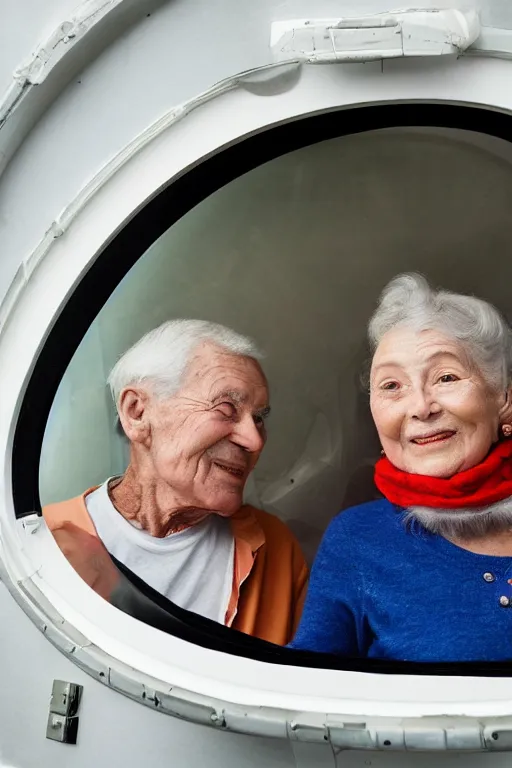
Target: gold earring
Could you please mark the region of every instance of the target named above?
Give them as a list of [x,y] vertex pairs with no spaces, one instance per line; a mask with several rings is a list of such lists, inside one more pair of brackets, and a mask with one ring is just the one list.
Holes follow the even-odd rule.
[[512,425],[508,424],[504,424],[503,426],[502,424],[502,430],[504,437],[510,437],[512,434]]

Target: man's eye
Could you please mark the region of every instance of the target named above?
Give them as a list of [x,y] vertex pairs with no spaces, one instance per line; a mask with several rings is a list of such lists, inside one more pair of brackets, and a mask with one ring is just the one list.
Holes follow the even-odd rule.
[[231,403],[227,402],[223,402],[217,406],[217,410],[221,412],[224,417],[229,418],[233,418],[236,414],[236,410],[235,406]]
[[253,419],[256,426],[260,428],[264,426],[266,420],[270,413],[270,407],[267,407],[260,412],[253,415]]
[[453,382],[458,380],[457,376],[453,374],[443,374],[443,375],[439,377],[439,382],[444,383],[448,383]]

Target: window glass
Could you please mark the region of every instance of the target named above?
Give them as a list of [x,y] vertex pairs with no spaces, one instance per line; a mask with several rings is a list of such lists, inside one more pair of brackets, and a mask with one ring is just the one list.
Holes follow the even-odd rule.
[[115,413],[105,381],[117,357],[147,331],[169,318],[190,317],[218,321],[254,338],[267,354],[263,364],[271,386],[272,414],[268,423],[269,440],[247,488],[247,498],[256,505],[281,517],[293,529],[311,562],[326,524],[343,506],[373,497],[372,464],[380,450],[368,409],[368,397],[359,380],[367,355],[365,327],[382,287],[397,272],[413,269],[424,272],[434,282],[460,292],[476,292],[507,310],[510,304],[508,281],[503,279],[503,254],[509,253],[512,176],[510,164],[502,159],[505,143],[469,133],[415,129],[384,130],[330,140],[280,157],[231,182],[191,210],[160,237],[128,273],[99,314],[72,359],[55,398],[45,434],[40,471],[41,503],[45,504],[72,497],[124,470],[128,454],[127,442],[116,429]]

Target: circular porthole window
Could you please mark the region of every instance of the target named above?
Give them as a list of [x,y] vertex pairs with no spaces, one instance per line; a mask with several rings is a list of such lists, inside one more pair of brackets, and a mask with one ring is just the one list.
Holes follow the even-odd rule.
[[[310,564],[327,524],[341,509],[373,498],[372,465],[380,451],[359,377],[366,359],[365,327],[382,286],[397,273],[417,269],[445,287],[486,297],[507,313],[510,309],[504,262],[510,236],[509,202],[512,194],[512,151],[508,142],[510,118],[504,114],[444,104],[401,104],[326,112],[279,124],[197,159],[158,184],[125,216],[127,202],[113,203],[144,168],[142,155],[100,192],[40,266],[41,291],[51,283],[53,270],[63,266],[48,302],[44,333],[34,333],[12,443],[12,478],[14,509],[21,523],[40,511],[41,505],[61,501],[124,471],[127,460],[127,443],[119,432],[105,382],[112,364],[127,347],[166,319],[192,317],[220,322],[253,337],[266,352],[264,365],[271,386],[272,408],[268,443],[246,489],[248,501],[281,518],[296,535]],[[460,698],[443,703],[443,713],[477,712],[481,700],[506,701],[509,664],[436,665],[298,654],[254,642],[177,611],[168,632],[160,632],[100,602],[77,578],[60,579],[69,569],[42,529],[32,540],[44,563],[38,574],[62,615],[106,652],[144,673],[205,695],[239,703],[293,710],[357,714],[370,700],[376,717],[414,707],[416,714],[436,714],[440,692],[427,684],[435,675],[459,677]],[[180,666],[167,663],[182,643],[187,643],[187,657]],[[150,168],[166,148],[163,140],[148,158]],[[380,675],[355,673],[395,673],[393,691]],[[342,684],[353,693],[353,701],[337,696]],[[415,691],[400,682],[415,674]],[[246,682],[245,693],[236,688],[241,675]],[[81,610],[70,594],[79,589]],[[12,340],[21,327],[13,317]],[[79,242],[84,233],[98,242]],[[6,339],[6,355],[15,343]],[[111,219],[104,213],[113,202]]]

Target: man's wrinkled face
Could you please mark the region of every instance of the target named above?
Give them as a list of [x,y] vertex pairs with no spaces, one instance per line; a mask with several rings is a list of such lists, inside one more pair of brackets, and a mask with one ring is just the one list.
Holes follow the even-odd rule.
[[228,517],[242,505],[244,487],[249,474],[255,466],[266,441],[265,419],[269,411],[269,395],[267,382],[259,364],[253,359],[234,355],[211,343],[204,343],[196,349],[190,362],[181,389],[174,395],[165,399],[150,396],[145,407],[149,428],[148,448],[154,470],[158,478],[168,484],[183,506],[212,510]]

